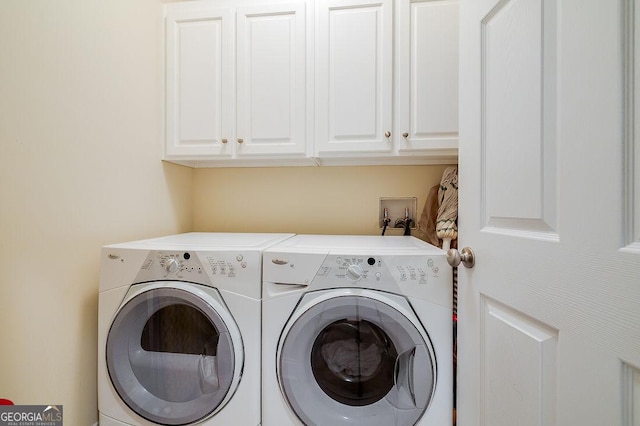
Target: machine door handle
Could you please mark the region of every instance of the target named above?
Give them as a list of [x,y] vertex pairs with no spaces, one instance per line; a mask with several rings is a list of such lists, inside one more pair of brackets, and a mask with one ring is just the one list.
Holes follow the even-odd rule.
[[461,263],[467,268],[472,268],[475,263],[475,255],[472,249],[468,247],[464,247],[460,252],[456,249],[449,249],[447,252],[447,261],[451,266],[456,267]]

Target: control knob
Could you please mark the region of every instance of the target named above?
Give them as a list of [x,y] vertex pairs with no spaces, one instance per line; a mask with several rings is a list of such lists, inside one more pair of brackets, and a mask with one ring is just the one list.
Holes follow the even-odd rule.
[[165,270],[169,273],[174,273],[178,271],[180,267],[180,263],[177,259],[173,258],[169,258],[165,260],[164,265]]
[[354,281],[357,281],[361,279],[364,274],[364,272],[361,266],[356,264],[352,264],[347,267],[346,274],[346,276],[350,279]]

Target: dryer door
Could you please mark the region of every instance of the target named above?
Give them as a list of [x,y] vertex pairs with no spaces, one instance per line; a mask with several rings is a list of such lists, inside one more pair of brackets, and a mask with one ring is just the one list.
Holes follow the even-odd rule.
[[220,296],[215,289],[177,282],[167,282],[133,286],[113,321],[106,343],[106,362],[111,381],[120,398],[140,417],[156,423],[168,425],[185,425],[207,418],[219,410],[229,399],[238,383],[243,361],[243,347],[239,330]]
[[385,293],[364,290],[354,294],[344,294],[344,290],[335,290],[336,296],[307,294],[285,328],[279,344],[278,373],[281,388],[290,406],[303,423],[309,425],[325,424],[338,425],[414,425],[422,416],[428,407],[435,387],[436,369],[433,349],[429,340],[406,299]]

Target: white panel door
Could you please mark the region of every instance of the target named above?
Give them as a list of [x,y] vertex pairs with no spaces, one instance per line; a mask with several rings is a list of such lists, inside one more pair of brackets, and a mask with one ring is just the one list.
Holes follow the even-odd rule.
[[167,158],[176,158],[194,156],[230,156],[231,152],[224,142],[231,134],[232,119],[229,107],[231,92],[230,76],[232,71],[231,52],[231,27],[229,10],[206,7],[186,7],[182,3],[166,6],[166,153]]
[[460,245],[474,248],[477,263],[473,269],[459,268],[458,419],[459,426],[567,426],[640,425],[640,231],[639,200],[640,176],[637,139],[640,42],[636,28],[640,23],[640,6],[633,0],[461,0],[460,89]]
[[394,140],[397,141],[399,152],[435,149],[456,149],[458,145],[458,28],[459,0],[399,0],[397,4],[397,24],[396,28],[397,42],[397,58],[395,128]]
[[322,157],[324,153],[339,152],[365,153],[376,152],[390,152],[392,148],[391,134],[392,128],[392,4],[391,0],[372,1],[368,0],[352,1],[320,0],[318,7],[316,98],[316,150]]
[[248,8],[238,8],[237,13],[237,136],[235,142],[239,157],[256,154],[305,154],[307,109],[306,92],[306,26],[305,3],[300,2],[293,4],[262,5]]

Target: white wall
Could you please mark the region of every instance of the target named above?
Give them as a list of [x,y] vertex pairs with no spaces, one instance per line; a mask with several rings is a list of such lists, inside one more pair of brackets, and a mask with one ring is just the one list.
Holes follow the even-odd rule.
[[1,0],[0,5],[0,398],[8,398],[19,404],[64,404],[65,424],[87,426],[97,421],[96,377],[97,307],[100,245],[108,243],[191,230],[191,170],[161,162],[162,116],[162,3],[158,0]]

